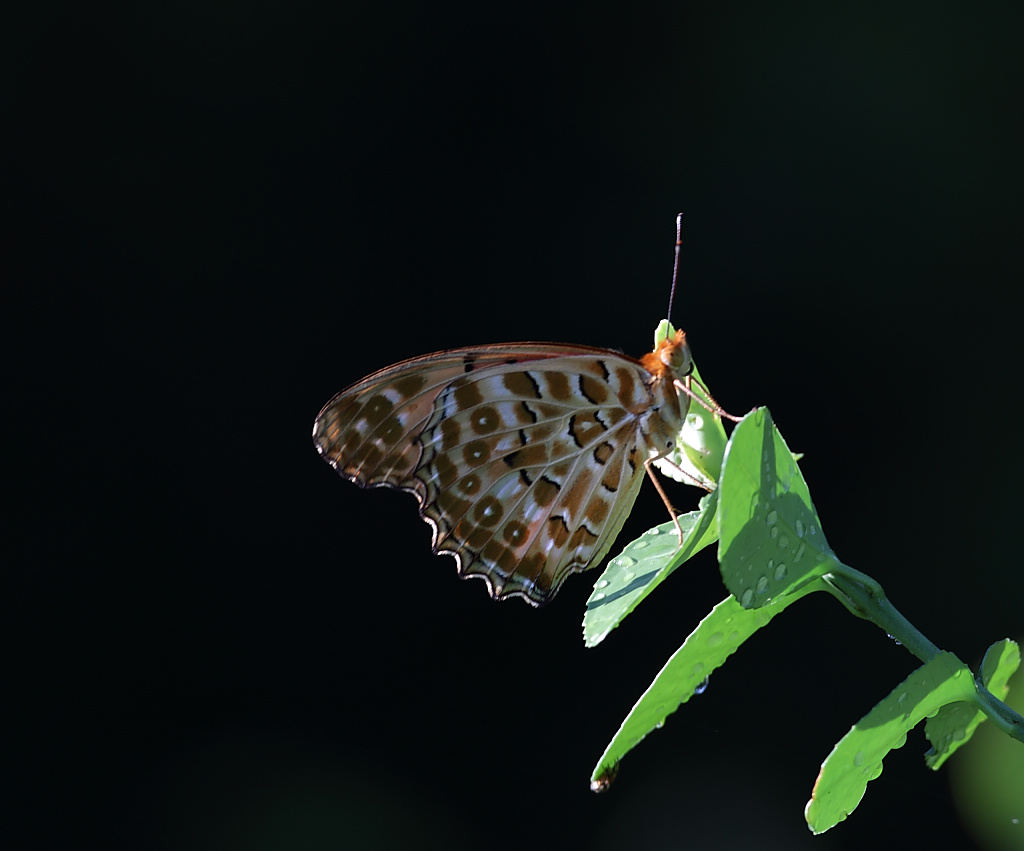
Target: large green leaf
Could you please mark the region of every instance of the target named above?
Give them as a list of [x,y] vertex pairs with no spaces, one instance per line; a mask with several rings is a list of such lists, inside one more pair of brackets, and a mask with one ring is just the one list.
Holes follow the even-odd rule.
[[669,660],[634,706],[607,747],[595,768],[591,778],[591,786],[597,791],[605,789],[617,770],[618,762],[651,731],[661,726],[667,717],[699,691],[709,675],[759,629],[790,604],[811,591],[820,589],[820,583],[813,581],[806,586],[759,609],[744,609],[732,596],[723,600],[703,619]]
[[735,428],[728,444],[719,484],[719,561],[725,585],[745,608],[757,608],[801,585],[813,576],[820,576],[839,564],[824,536],[806,484],[792,453],[775,427],[767,408],[759,408],[747,415]]
[[969,669],[951,653],[943,651],[915,671],[855,725],[837,744],[823,763],[805,812],[805,818],[813,833],[817,834],[829,829],[845,819],[857,806],[865,793],[867,783],[881,775],[883,758],[892,750],[905,744],[908,732],[925,718],[935,714],[945,705],[973,699],[974,683]]

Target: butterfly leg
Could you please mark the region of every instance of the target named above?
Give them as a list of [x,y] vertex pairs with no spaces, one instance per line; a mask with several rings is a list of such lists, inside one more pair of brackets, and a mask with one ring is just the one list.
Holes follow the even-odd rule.
[[680,546],[682,546],[683,540],[683,532],[680,525],[677,514],[668,497],[652,466],[652,464],[655,459],[651,458],[644,461],[645,469],[667,509],[670,515],[678,533]]
[[[742,419],[726,412],[714,398],[703,384],[688,374],[684,380],[676,379],[673,384],[680,390],[710,412],[733,422],[738,422]],[[691,389],[691,382],[699,387],[709,401],[705,400]]]

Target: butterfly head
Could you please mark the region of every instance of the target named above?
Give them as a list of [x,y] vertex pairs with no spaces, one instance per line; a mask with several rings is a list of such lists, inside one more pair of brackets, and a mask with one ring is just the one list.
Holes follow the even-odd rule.
[[668,334],[657,343],[654,351],[644,355],[641,361],[645,368],[654,375],[661,377],[666,377],[671,380],[689,375],[693,368],[692,358],[686,339],[685,331],[677,330],[672,334]]

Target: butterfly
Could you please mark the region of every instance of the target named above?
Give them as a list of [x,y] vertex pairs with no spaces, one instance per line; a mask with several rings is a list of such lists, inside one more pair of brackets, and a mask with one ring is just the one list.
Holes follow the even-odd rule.
[[372,374],[337,394],[317,416],[312,435],[318,453],[343,476],[363,487],[385,486],[414,494],[422,517],[433,529],[432,551],[454,556],[460,576],[483,578],[493,599],[518,596],[538,607],[553,598],[567,577],[601,562],[625,522],[647,472],[676,520],[668,499],[649,466],[675,451],[692,399],[690,384],[693,364],[685,333],[670,329],[649,353],[635,359],[609,349],[578,345],[530,342],[477,346],[443,351],[403,361]]

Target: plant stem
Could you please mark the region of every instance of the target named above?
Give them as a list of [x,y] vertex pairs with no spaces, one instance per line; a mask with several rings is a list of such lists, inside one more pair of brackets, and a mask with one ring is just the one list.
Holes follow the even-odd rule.
[[[867,575],[836,561],[835,569],[822,577],[828,589],[856,616],[872,621],[925,663],[942,651],[930,641],[891,604],[879,583]],[[999,729],[1015,739],[1024,742],[1024,717],[990,693],[976,675],[974,701]]]
[[859,617],[872,621],[919,659],[925,663],[942,651],[929,640],[898,611],[887,598],[880,584],[869,576],[837,562],[834,570],[823,577],[829,588],[848,610]]
[[975,676],[975,701],[979,707],[1001,731],[1024,744],[1024,717],[994,696],[982,683],[979,676]]

